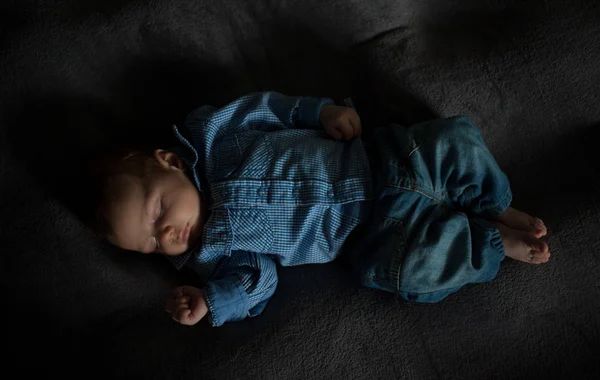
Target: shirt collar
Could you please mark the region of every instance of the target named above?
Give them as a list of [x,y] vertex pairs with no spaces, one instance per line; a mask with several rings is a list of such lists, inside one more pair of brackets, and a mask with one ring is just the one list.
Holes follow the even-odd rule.
[[196,150],[187,138],[183,134],[188,130],[185,128],[180,129],[175,125],[173,125],[173,132],[175,136],[181,144],[171,148],[171,150],[177,154],[184,162],[191,173],[192,179],[200,192],[202,192],[201,184],[196,171],[196,167],[198,162],[198,154]]

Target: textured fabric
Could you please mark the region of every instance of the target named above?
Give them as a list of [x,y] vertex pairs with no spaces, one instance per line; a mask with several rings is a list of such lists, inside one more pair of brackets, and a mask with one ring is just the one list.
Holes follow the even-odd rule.
[[[5,368],[46,377],[80,378],[82,365],[92,377],[152,379],[303,379],[328,380],[417,379],[476,380],[485,379],[600,379],[600,236],[600,164],[598,157],[600,117],[600,3],[596,0],[517,1],[513,0],[295,0],[279,1],[205,0],[101,1],[29,0],[0,2],[0,248],[5,306],[2,324]],[[271,89],[288,94],[352,98],[368,133],[374,111],[388,110],[403,124],[464,113],[480,128],[489,148],[511,182],[514,206],[542,218],[550,231],[545,239],[553,255],[548,263],[535,267],[505,259],[495,281],[467,288],[435,305],[406,303],[391,294],[365,288],[353,281],[341,260],[328,264],[281,268],[276,293],[261,317],[213,328],[203,322],[191,328],[175,324],[162,307],[173,286],[193,283],[196,274],[176,271],[163,257],[136,255],[107,246],[91,234],[67,205],[83,192],[76,181],[86,151],[119,139],[122,133],[151,136],[162,133],[157,141],[167,147],[173,145],[171,126],[200,104],[223,105],[244,94]],[[371,110],[366,99],[382,107]]]
[[169,258],[180,269],[185,263],[199,274],[206,285],[205,295],[209,305],[209,319],[214,326],[260,314],[277,285],[276,263],[286,266],[329,262],[336,258],[347,237],[361,221],[357,216],[368,213],[367,203],[372,197],[372,177],[368,160],[360,137],[347,142],[332,140],[322,129],[319,119],[322,105],[334,103],[331,99],[297,98],[271,92],[246,95],[219,109],[205,106],[191,113],[185,123],[193,141],[186,140],[175,125],[174,130],[182,145],[192,150],[192,159],[186,160],[210,214],[205,224],[201,241],[195,249],[183,255]]
[[[185,264],[200,274],[209,308],[209,318],[213,327],[260,314],[277,287],[277,263],[285,266],[328,262],[336,258],[350,233],[362,222],[368,222],[366,239],[359,235],[355,255],[363,285],[399,294],[409,301],[438,302],[467,284],[494,279],[504,255],[504,249],[497,229],[483,218],[501,213],[509,206],[512,198],[508,181],[487,149],[479,131],[466,117],[456,117],[405,127],[399,125],[376,129],[374,142],[379,164],[376,196],[372,195],[369,165],[359,137],[350,142],[334,141],[319,130],[290,134],[288,128],[304,126],[320,128],[319,116],[307,119],[302,115],[318,115],[322,105],[332,101],[307,98],[293,98],[274,93],[257,93],[243,97],[218,110],[205,106],[192,113],[186,123],[192,135],[192,144],[174,127],[175,135],[190,152],[184,157],[210,211],[201,241],[196,248],[180,256],[168,257],[179,270]],[[374,219],[366,219],[372,206],[376,210]]]
[[[504,251],[498,230],[483,218],[501,213],[509,206],[512,198],[508,181],[487,149],[479,131],[466,117],[455,117],[407,127],[398,125],[376,129],[373,144],[378,149],[378,193],[373,197],[369,164],[359,136],[350,142],[335,141],[317,130],[290,134],[289,127],[309,125],[303,115],[318,115],[324,100],[288,97],[275,93],[259,93],[243,97],[218,110],[203,107],[191,114],[186,123],[193,138],[193,145],[175,128],[175,134],[192,153],[186,161],[210,212],[199,246],[183,255],[169,258],[180,270],[184,263],[201,275],[209,310],[209,318],[213,326],[261,314],[277,285],[277,263],[286,266],[329,262],[336,258],[350,233],[361,223],[368,222],[367,240],[359,233],[356,250],[363,284],[402,295],[408,301],[437,302],[469,283],[489,281],[494,278],[504,257]],[[320,126],[318,116],[309,119],[313,128]],[[375,210],[376,219],[366,220],[372,206]]]
[[373,206],[373,218],[368,221],[364,238],[360,237],[352,255],[358,263],[357,269],[364,285],[400,294],[405,300],[423,302],[438,302],[470,283],[486,282],[495,278],[504,255],[504,249],[498,229],[485,219],[505,211],[513,200],[508,180],[488,150],[477,127],[466,116],[458,116],[404,127],[400,125],[376,129],[373,143],[377,148],[379,170]]

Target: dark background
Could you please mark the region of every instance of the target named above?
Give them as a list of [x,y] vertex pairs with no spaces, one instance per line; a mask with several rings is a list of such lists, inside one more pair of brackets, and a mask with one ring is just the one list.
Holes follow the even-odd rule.
[[[595,0],[510,1],[506,0],[317,0],[257,1],[129,0],[7,0],[0,2],[0,252],[2,256],[4,367],[21,373],[169,379],[468,379],[597,378],[600,374],[600,190],[598,149],[600,118],[600,4]],[[550,263],[536,267],[506,260],[494,282],[465,288],[437,305],[408,304],[392,295],[358,287],[341,263],[281,269],[279,290],[261,317],[213,329],[203,323],[188,329],[171,321],[161,306],[171,287],[192,280],[172,269],[164,258],[140,256],[120,251],[96,239],[78,218],[78,205],[86,201],[86,191],[79,181],[84,160],[95,148],[134,135],[164,141],[167,129],[197,106],[208,103],[218,106],[250,91],[274,90],[293,95],[329,96],[338,99],[354,96],[366,129],[389,118],[405,123],[466,113],[482,130],[487,143],[512,182],[515,206],[542,217],[550,230],[547,240],[553,254]]]

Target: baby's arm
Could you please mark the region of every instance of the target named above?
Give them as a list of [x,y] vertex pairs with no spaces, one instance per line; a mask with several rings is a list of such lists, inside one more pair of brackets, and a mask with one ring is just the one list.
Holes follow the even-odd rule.
[[303,97],[288,96],[275,92],[261,92],[247,95],[235,100],[219,109],[208,106],[201,107],[190,114],[187,121],[188,128],[201,130],[205,133],[216,133],[222,135],[230,133],[236,133],[246,129],[265,130],[270,131],[289,128],[302,128],[324,130],[332,137],[336,139],[348,139],[360,133],[360,120],[355,110],[351,108],[336,106],[331,98]]
[[208,314],[210,323],[214,326],[219,326],[226,322],[240,320],[260,314],[273,294],[277,284],[276,264],[272,259],[264,255],[241,251],[235,251],[221,262],[217,271],[213,277],[202,290],[197,288],[187,286],[175,288],[172,298],[168,300],[166,308],[168,312],[172,313],[173,319],[184,325],[193,325],[199,321]]

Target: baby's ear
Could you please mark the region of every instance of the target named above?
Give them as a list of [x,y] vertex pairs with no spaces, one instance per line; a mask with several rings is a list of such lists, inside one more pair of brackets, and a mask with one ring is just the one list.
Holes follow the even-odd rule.
[[156,159],[160,166],[166,169],[170,169],[183,170],[184,166],[183,161],[174,153],[166,150],[160,149],[156,149],[153,154],[155,159]]

